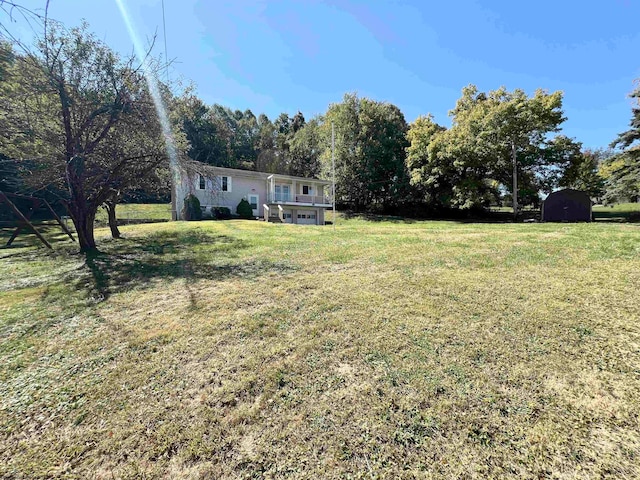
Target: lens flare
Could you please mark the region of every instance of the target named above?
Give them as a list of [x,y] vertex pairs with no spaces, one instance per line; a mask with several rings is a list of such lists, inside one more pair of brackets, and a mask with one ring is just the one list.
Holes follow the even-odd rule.
[[183,197],[179,191],[181,184],[181,177],[177,153],[171,127],[157,81],[151,70],[146,53],[141,41],[138,37],[132,21],[124,4],[123,0],[116,0],[120,12],[134,46],[134,49],[137,57],[142,63],[142,69],[160,122],[164,137],[166,150],[169,160],[169,166],[172,178],[172,183],[176,192],[175,197],[176,203],[175,208],[179,213],[178,203]]

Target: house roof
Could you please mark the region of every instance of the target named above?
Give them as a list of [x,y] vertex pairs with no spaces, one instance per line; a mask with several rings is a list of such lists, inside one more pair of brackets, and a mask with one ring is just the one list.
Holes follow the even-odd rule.
[[583,191],[568,188],[566,189],[558,190],[553,192],[548,195],[545,201],[552,200],[557,197],[571,198],[572,200],[590,202],[590,197],[588,193]]
[[245,170],[214,166],[191,160],[182,163],[187,171],[201,174],[206,176],[217,175],[224,175],[257,178],[266,180],[272,176],[272,175],[277,178],[301,181],[312,181],[316,183],[329,184],[332,182],[320,179],[268,173],[249,170]]

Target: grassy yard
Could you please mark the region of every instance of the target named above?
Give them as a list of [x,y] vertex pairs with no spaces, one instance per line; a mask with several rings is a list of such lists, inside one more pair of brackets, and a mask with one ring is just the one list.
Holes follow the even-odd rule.
[[623,221],[627,220],[634,215],[635,222],[640,220],[640,203],[624,203],[608,206],[594,206],[593,209],[594,216],[596,220],[614,220]]
[[640,226],[631,224],[480,224],[443,222],[340,220],[336,228],[269,224],[252,221],[147,224],[123,227],[124,240],[109,241],[106,229],[97,231],[104,254],[85,260],[62,235],[53,252],[27,246],[0,251],[0,478],[640,478]]
[[[171,218],[171,204],[119,204],[116,209],[117,218],[122,222],[126,223],[129,221],[151,220],[160,221],[169,221]],[[96,217],[96,221],[98,225],[107,225],[108,221],[106,211],[100,208]]]

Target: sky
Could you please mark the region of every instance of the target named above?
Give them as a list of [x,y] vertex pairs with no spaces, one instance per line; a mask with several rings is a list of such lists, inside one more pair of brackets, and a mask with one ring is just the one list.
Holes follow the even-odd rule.
[[[172,81],[195,85],[198,96],[208,104],[219,103],[234,109],[251,109],[256,116],[263,112],[274,120],[282,111],[292,115],[300,110],[307,118],[324,113],[330,103],[339,102],[347,91],[399,106],[408,122],[431,112],[439,124],[450,126],[449,113],[465,85],[474,84],[482,91],[521,88],[531,95],[538,88],[563,91],[566,121],[561,132],[592,148],[605,147],[628,127],[631,116],[631,102],[628,96],[640,74],[640,27],[640,0],[590,0],[579,2],[548,0],[525,2],[494,0],[417,1],[269,0],[164,0],[167,53],[173,62],[169,74]],[[134,49],[115,0],[49,0],[49,16],[73,27],[85,19],[94,33],[116,51],[129,55]],[[164,54],[162,0],[123,0],[140,37],[150,40],[156,32],[155,53]],[[13,34],[27,41],[33,34],[24,23],[17,21],[9,26]],[[47,0],[20,0],[21,4],[33,9],[43,9]]]

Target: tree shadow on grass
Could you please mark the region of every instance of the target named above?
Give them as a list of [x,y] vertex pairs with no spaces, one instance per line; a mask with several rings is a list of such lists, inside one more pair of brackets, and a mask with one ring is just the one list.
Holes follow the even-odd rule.
[[352,212],[348,211],[343,213],[343,218],[348,220],[352,219],[356,219],[374,222],[381,222],[404,223],[414,223],[417,221],[415,219],[398,216],[367,213]]
[[224,235],[213,235],[198,231],[180,232],[170,231],[132,239],[124,239],[108,242],[102,245],[104,251],[88,254],[85,263],[78,273],[77,283],[79,287],[87,288],[95,301],[105,300],[112,294],[138,288],[147,288],[153,281],[183,279],[192,304],[195,304],[196,294],[191,287],[195,281],[206,279],[222,281],[231,278],[255,278],[272,272],[285,273],[296,269],[288,262],[277,262],[266,259],[240,260],[240,254],[250,248],[250,244],[240,239]]
[[[412,217],[406,217],[368,213],[348,212],[343,212],[344,219],[358,219],[373,222],[381,222],[410,224],[420,221],[435,221],[465,223],[482,223],[493,224],[514,223],[512,212],[501,212],[478,210],[466,210],[445,209],[437,211],[428,212]],[[525,210],[519,214],[517,223],[528,221],[540,221],[540,214],[538,210]]]

